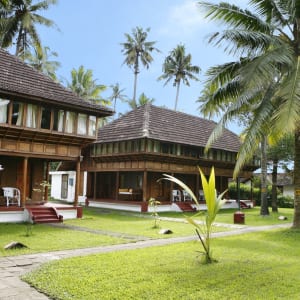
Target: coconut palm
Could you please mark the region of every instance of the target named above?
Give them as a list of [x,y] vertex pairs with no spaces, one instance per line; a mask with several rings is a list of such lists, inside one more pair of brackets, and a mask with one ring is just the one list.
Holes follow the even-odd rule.
[[140,27],[137,27],[132,30],[132,35],[125,33],[126,42],[120,44],[123,46],[122,52],[125,56],[124,64],[128,66],[133,68],[134,74],[134,84],[133,101],[136,101],[137,77],[140,71],[140,63],[148,69],[153,59],[151,55],[152,51],[161,52],[154,46],[156,41],[150,41],[152,42],[147,41],[148,35],[150,28],[144,29]]
[[88,101],[103,105],[108,105],[111,103],[107,100],[103,99],[100,95],[100,93],[107,89],[105,85],[97,84],[93,77],[93,71],[89,69],[85,70],[84,66],[81,65],[78,69],[73,68],[71,72],[71,82],[67,82],[67,87],[71,89],[75,93],[79,96]]
[[131,99],[126,100],[129,106],[132,110],[144,105],[148,103],[152,104],[155,100],[156,99],[152,98],[147,97],[143,92],[139,97],[138,101],[133,101],[135,100]]
[[198,81],[199,79],[193,74],[199,74],[201,68],[191,63],[192,58],[191,54],[185,54],[185,46],[180,44],[170,52],[170,53],[165,59],[163,66],[163,74],[157,80],[166,80],[165,85],[167,84],[174,78],[173,86],[177,87],[174,110],[177,111],[177,106],[179,95],[179,91],[181,82],[188,86],[190,85],[189,81],[190,79]]
[[115,83],[117,84],[111,86],[112,90],[112,94],[108,99],[112,102],[114,103],[114,111],[116,111],[116,103],[118,99],[122,101],[126,101],[127,100],[127,96],[125,94],[121,94],[123,93],[125,89],[120,89],[120,87],[119,83]]
[[300,7],[297,1],[273,0],[253,0],[249,2],[248,9],[242,9],[234,5],[227,3],[214,4],[200,1],[200,7],[207,11],[207,18],[220,21],[227,26],[226,30],[212,34],[208,42],[218,46],[225,46],[225,50],[238,57],[237,61],[214,67],[208,71],[209,78],[204,92],[208,98],[206,102],[202,104],[202,111],[209,114],[213,112],[224,112],[221,120],[210,140],[210,144],[218,137],[225,126],[230,121],[248,106],[250,102],[255,103],[251,123],[246,133],[245,141],[240,149],[235,170],[235,176],[254,152],[264,135],[279,135],[293,133],[295,137],[295,169],[294,173],[295,189],[295,207],[293,227],[300,228],[300,131],[299,123],[300,119],[300,55],[299,51],[300,47]]
[[57,57],[58,55],[56,52],[52,51],[51,52],[49,47],[43,47],[40,52],[35,49],[34,48],[34,53],[32,53],[28,51],[25,52],[24,59],[27,63],[39,71],[50,77],[54,80],[57,81],[56,71],[61,66],[60,62],[54,60],[50,60],[50,57]]
[[44,25],[48,27],[54,26],[54,22],[38,14],[38,12],[48,9],[51,4],[56,4],[57,0],[46,0],[36,3],[32,3],[32,0],[10,0],[1,2],[0,17],[0,37],[1,47],[5,48],[10,47],[14,42],[16,46],[15,54],[20,56],[25,53],[25,50],[30,46],[34,45],[37,50],[41,52],[41,42],[37,30],[36,25]]

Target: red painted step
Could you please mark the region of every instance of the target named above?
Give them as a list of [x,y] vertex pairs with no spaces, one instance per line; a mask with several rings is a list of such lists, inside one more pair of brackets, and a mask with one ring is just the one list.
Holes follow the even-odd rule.
[[63,222],[63,217],[57,213],[56,209],[52,207],[48,207],[43,206],[39,207],[35,207],[27,208],[28,211],[30,215],[31,219],[33,223],[52,223]]
[[176,202],[177,206],[184,212],[191,212],[195,211],[195,207],[194,209],[191,204],[187,202]]

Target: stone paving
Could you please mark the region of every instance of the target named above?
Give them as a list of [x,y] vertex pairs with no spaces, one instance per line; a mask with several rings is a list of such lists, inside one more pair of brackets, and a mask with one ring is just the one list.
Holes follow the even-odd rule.
[[[76,256],[82,256],[99,253],[105,253],[113,251],[119,251],[149,247],[154,246],[160,246],[169,244],[185,242],[198,239],[195,234],[194,236],[171,238],[164,239],[139,241],[132,243],[123,244],[80,249],[56,251],[47,253],[41,253],[25,255],[5,257],[0,257],[0,300],[45,300],[50,298],[37,291],[26,283],[21,280],[20,276],[38,267],[42,264],[51,261]],[[229,227],[234,228],[234,229],[230,231],[213,233],[213,237],[217,237],[243,234],[245,233],[269,230],[275,228],[286,228],[291,227],[291,224],[279,224],[281,225],[255,227],[245,226],[238,226],[234,225]]]

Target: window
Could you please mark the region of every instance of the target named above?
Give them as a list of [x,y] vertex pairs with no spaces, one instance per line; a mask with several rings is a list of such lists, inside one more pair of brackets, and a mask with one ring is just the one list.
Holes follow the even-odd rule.
[[63,132],[64,124],[64,111],[62,110],[54,110],[54,114],[53,119],[54,119],[53,126],[53,130],[61,132]]
[[42,109],[41,118],[41,128],[44,129],[51,129],[51,110],[48,108],[44,107],[40,108]]
[[91,136],[96,136],[96,117],[94,116],[89,116],[89,124],[88,135]]
[[37,128],[37,123],[38,109],[37,105],[29,104],[27,104],[26,115],[26,127]]
[[75,112],[73,112],[67,111],[66,114],[66,125],[65,132],[70,133],[75,133],[75,126],[76,116]]
[[23,104],[19,102],[14,102],[13,105],[12,120],[12,124],[15,125],[19,126],[23,126],[24,110],[24,104]]
[[88,115],[79,113],[78,116],[77,133],[78,134],[82,135],[86,135],[87,133],[87,116]]
[[8,119],[7,121],[8,111],[8,105],[10,101],[9,100],[1,99],[0,100],[0,123],[7,123]]

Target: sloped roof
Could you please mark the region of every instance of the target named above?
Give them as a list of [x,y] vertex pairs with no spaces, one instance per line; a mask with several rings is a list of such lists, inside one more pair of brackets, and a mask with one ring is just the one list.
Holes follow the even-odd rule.
[[[277,186],[282,186],[293,185],[293,176],[292,174],[284,173],[278,173],[277,176]],[[268,174],[267,176],[267,180],[272,184],[272,174]],[[261,175],[260,173],[259,175]]]
[[52,79],[31,67],[16,57],[1,49],[0,50],[0,95],[3,97],[18,97],[24,99],[30,99],[49,103],[60,106],[69,107],[75,110],[79,110],[83,112],[95,114],[99,116],[108,116],[114,114],[111,109],[88,102],[80,98],[74,93],[60,84],[53,81]]
[[[156,106],[150,104],[146,104],[128,113],[99,129],[97,143],[137,139],[145,137],[147,138],[174,143],[205,147],[209,137],[216,124],[215,122],[180,112]],[[215,143],[212,148],[225,150],[234,152],[238,152],[240,145],[240,141],[238,136],[232,132],[226,129],[221,137]]]

